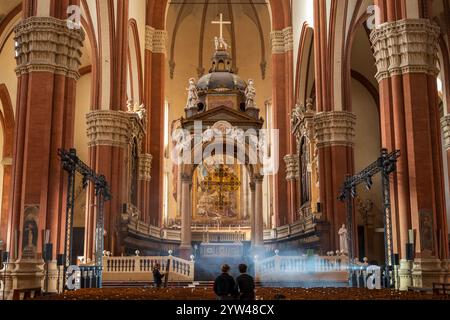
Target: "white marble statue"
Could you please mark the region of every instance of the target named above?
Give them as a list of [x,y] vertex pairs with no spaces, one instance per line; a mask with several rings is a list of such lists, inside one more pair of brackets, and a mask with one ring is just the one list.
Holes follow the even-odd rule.
[[339,228],[338,235],[339,233],[340,251],[343,253],[348,253],[348,232],[345,226],[345,224],[344,223],[340,229]]
[[144,119],[146,115],[147,112],[144,105],[142,103],[141,105],[133,103],[133,100],[128,100],[127,103],[127,108],[129,113],[136,113],[139,117],[140,119]]
[[246,101],[246,108],[255,108],[256,106],[255,97],[256,99],[256,90],[254,86],[254,82],[251,78],[250,80],[249,78],[247,87],[245,91]]
[[186,109],[195,108],[197,104],[198,100],[198,94],[195,80],[194,78],[190,78],[189,81],[189,86],[186,90],[188,91],[188,96],[187,100]]
[[215,49],[216,51],[221,50],[223,49],[227,51],[231,46],[227,44],[225,40],[223,38],[215,37],[214,39],[215,45]]

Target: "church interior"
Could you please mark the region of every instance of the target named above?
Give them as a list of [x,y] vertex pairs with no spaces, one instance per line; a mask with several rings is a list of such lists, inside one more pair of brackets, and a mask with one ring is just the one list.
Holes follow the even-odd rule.
[[361,295],[383,298],[385,293],[401,298],[450,298],[450,0],[1,0],[0,13],[0,297],[4,300],[25,298],[28,294],[65,299],[81,293],[85,299],[99,299],[110,292],[152,287],[154,279],[152,272],[157,264],[166,275],[163,283],[171,292],[126,293],[134,298],[215,299],[211,287],[223,264],[231,265],[230,276],[239,276],[238,264],[245,263],[255,280],[258,299],[271,299],[276,294],[294,299],[306,296],[312,299],[324,298],[316,288],[329,287],[335,298]]

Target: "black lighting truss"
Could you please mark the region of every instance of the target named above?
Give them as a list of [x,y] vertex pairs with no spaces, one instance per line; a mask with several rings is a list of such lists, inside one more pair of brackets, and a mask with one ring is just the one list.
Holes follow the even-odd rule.
[[87,187],[89,182],[93,183],[97,205],[96,221],[95,244],[95,264],[97,276],[97,287],[101,287],[102,271],[103,244],[104,226],[104,202],[110,200],[111,196],[108,184],[104,176],[96,173],[87,165],[77,157],[77,153],[75,149],[66,150],[61,149],[57,151],[61,160],[63,169],[68,172],[66,214],[65,247],[64,274],[63,278],[66,282],[66,271],[72,262],[73,256],[73,246],[72,242],[73,234],[73,221],[75,198],[75,179],[77,172],[82,176],[83,190]]
[[[360,184],[365,184],[369,191],[373,184],[372,178],[377,174],[381,172],[382,180],[382,186],[383,206],[384,214],[383,214],[385,246],[385,274],[386,286],[389,287],[391,282],[389,266],[394,267],[394,260],[392,236],[391,204],[390,199],[390,186],[389,175],[396,171],[396,164],[397,160],[400,156],[400,150],[388,153],[387,149],[382,149],[380,157],[366,168],[354,176],[348,176],[345,181],[339,198],[342,202],[346,201],[347,209],[348,239],[350,278],[352,277],[352,266],[354,261],[353,244],[353,200],[356,196],[356,187]],[[392,284],[395,288],[395,277],[392,277]]]

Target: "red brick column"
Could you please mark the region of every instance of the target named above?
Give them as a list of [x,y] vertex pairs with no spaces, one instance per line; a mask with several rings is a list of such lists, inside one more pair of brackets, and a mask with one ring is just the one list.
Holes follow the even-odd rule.
[[292,54],[293,46],[292,27],[287,27],[280,30],[274,30],[271,34],[273,86],[272,90],[273,114],[274,128],[279,130],[278,157],[279,169],[278,173],[274,175],[274,201],[275,225],[274,227],[287,224],[292,222],[296,212],[296,206],[295,185],[291,182],[286,181],[284,173],[286,170],[284,159],[285,156],[293,153],[295,144],[291,132],[290,117],[293,106],[293,92],[292,87],[293,83],[292,66]]
[[144,149],[146,153],[151,154],[152,158],[151,173],[151,180],[145,182],[143,190],[147,202],[145,216],[144,220],[153,225],[160,226],[162,217],[163,203],[163,187],[164,165],[164,134],[162,129],[164,124],[164,112],[165,98],[164,94],[166,58],[166,44],[167,34],[165,30],[160,29],[164,24],[160,21],[155,23],[155,28],[147,24],[146,29],[145,71],[145,86],[146,90],[144,100],[146,105],[151,106],[149,119],[147,129],[147,135]]
[[[12,170],[12,203],[8,228],[8,249],[12,254],[12,259],[23,258],[22,252],[25,222],[37,225],[37,233],[33,238],[36,245],[30,247],[25,256],[29,259],[37,258],[42,251],[42,238],[43,230],[50,230],[50,241],[53,245],[53,257],[63,252],[65,218],[63,213],[64,209],[65,179],[57,153],[58,148],[73,148],[73,134],[76,80],[79,76],[78,72],[84,35],[82,31],[68,29],[66,21],[51,17],[30,17],[23,20],[15,29],[15,40],[18,44],[17,55],[18,94],[14,150],[14,162]],[[17,243],[14,236],[18,231],[20,236]],[[17,255],[14,248],[18,248]]]
[[[324,218],[330,223],[329,236],[330,242],[328,248],[322,248],[322,250],[339,250],[339,240],[338,231],[342,224],[347,224],[347,215],[345,203],[341,202],[337,198],[341,190],[342,185],[348,174],[352,174],[354,170],[353,142],[355,133],[356,117],[353,113],[345,111],[329,111],[327,112],[320,112],[315,115],[314,122],[317,142],[317,147],[319,152],[320,192],[321,201],[326,209]],[[355,249],[356,251],[356,241],[354,241]],[[357,234],[355,229],[352,234]]]
[[[396,14],[395,8],[385,8],[387,13],[387,21],[372,32],[371,40],[374,45],[375,56],[378,70],[377,77],[380,84],[382,129],[382,145],[391,149],[400,149],[402,153],[396,172],[393,177],[392,202],[395,215],[395,231],[396,237],[395,250],[400,253],[401,260],[406,258],[406,247],[409,229],[415,229],[415,258],[413,273],[414,286],[430,286],[432,281],[441,279],[441,269],[439,259],[448,259],[448,244],[444,192],[443,170],[439,113],[437,100],[436,67],[439,28],[427,19],[402,19],[404,15]],[[401,276],[401,289],[411,283],[402,280],[407,278]]]

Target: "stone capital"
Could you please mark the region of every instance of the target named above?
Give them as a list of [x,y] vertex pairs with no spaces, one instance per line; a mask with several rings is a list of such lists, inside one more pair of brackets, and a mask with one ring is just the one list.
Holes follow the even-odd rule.
[[444,116],[441,120],[442,135],[443,139],[443,144],[444,150],[449,151],[450,149],[450,115],[446,115],[448,116]]
[[80,75],[78,71],[81,64],[81,58],[82,54],[81,50],[85,36],[82,29],[69,29],[66,20],[62,20],[51,17],[35,17],[26,18],[15,27],[16,59],[17,64],[16,71],[17,76],[33,72],[48,72],[56,74],[60,74],[70,78],[78,79]]
[[134,138],[142,139],[145,132],[142,121],[135,113],[121,111],[105,110],[98,110],[88,113],[86,117],[87,121],[87,126],[88,146],[91,147],[103,145],[104,146],[109,146],[125,148],[132,142]]
[[286,180],[289,181],[297,179],[299,176],[299,160],[298,155],[287,155],[283,158],[286,164]]
[[144,181],[150,181],[151,179],[152,159],[153,158],[151,154],[140,154],[139,157],[139,180]]
[[291,27],[284,28],[286,29],[272,31],[270,35],[270,40],[272,51],[273,54],[285,53],[293,50],[293,28]]
[[428,19],[407,19],[384,23],[371,32],[371,40],[378,71],[376,77],[379,82],[386,78],[407,73],[422,73],[435,75],[439,72],[437,67],[438,55],[438,38],[440,30],[439,27]]
[[145,49],[150,51],[154,53],[159,53],[166,54],[167,38],[168,38],[167,31],[165,30],[159,30],[154,28],[150,26],[146,26],[145,37]]
[[330,112],[325,112],[317,113],[314,119],[316,142],[317,140],[317,148],[321,148],[329,146],[353,146],[354,142],[356,122],[356,115],[350,112],[344,111],[332,111]]

